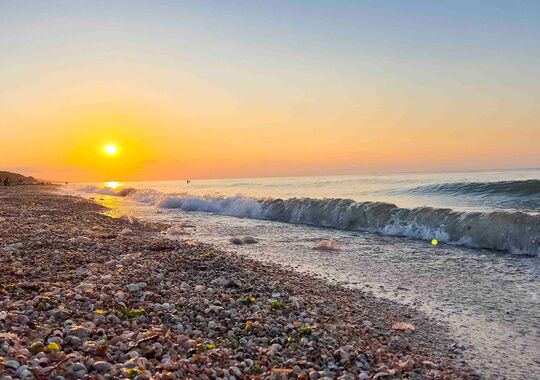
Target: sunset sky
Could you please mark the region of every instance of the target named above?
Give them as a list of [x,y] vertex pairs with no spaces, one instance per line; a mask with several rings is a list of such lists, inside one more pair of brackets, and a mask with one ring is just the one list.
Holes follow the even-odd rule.
[[[540,167],[540,1],[72,1],[0,1],[0,168],[52,180],[86,181],[318,175],[419,170],[450,170],[525,167]],[[106,154],[104,146],[116,145],[116,154]]]

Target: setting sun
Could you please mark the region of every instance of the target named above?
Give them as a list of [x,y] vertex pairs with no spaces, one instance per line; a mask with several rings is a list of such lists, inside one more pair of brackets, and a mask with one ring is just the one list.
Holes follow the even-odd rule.
[[114,145],[108,145],[104,147],[104,149],[105,153],[109,155],[115,155],[117,152],[117,147]]

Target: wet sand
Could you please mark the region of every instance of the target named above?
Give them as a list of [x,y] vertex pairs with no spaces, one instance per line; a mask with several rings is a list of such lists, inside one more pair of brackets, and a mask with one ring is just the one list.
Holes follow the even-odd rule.
[[[319,279],[287,270],[274,264],[264,264],[191,240],[169,240],[164,233],[169,226],[157,223],[144,223],[131,218],[112,218],[103,214],[104,208],[88,200],[55,194],[51,188],[33,187],[0,188],[0,355],[0,378],[113,378],[164,379],[187,378],[297,378],[301,379],[338,378],[344,379],[395,378],[428,379],[478,378],[463,361],[459,348],[451,339],[446,326],[433,322],[421,312],[365,293],[329,284]],[[395,328],[398,322],[409,322],[415,329],[402,331]]]

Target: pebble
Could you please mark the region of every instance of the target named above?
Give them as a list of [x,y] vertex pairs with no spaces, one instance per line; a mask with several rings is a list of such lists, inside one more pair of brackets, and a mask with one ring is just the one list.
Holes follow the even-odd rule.
[[125,286],[125,289],[131,292],[137,292],[144,289],[148,285],[144,282],[139,282],[141,283],[132,283]]
[[236,366],[232,366],[231,368],[230,366],[230,370],[233,374],[235,376],[239,378],[241,378],[243,375],[242,371],[237,367]]
[[[9,269],[0,272],[0,358],[3,362],[3,380],[11,380],[9,375],[18,378],[47,378],[46,372],[63,359],[68,359],[55,369],[55,379],[159,378],[164,379],[199,378],[244,379],[258,376],[262,378],[367,379],[376,374],[381,362],[391,367],[394,356],[404,378],[424,377],[461,378],[448,364],[429,364],[433,358],[413,354],[425,329],[418,329],[415,334],[393,333],[380,314],[387,312],[381,305],[370,311],[374,299],[364,296],[358,302],[357,293],[299,274],[293,276],[273,264],[263,265],[194,241],[168,237],[162,225],[137,222],[137,226],[125,227],[134,220],[125,217],[119,221],[103,215],[101,209],[85,200],[48,194],[47,197],[21,197],[15,202],[0,202],[0,215],[19,215],[22,209],[30,217],[36,216],[32,208],[39,208],[39,216],[52,209],[46,227],[41,217],[32,222],[18,221],[16,216],[0,230],[0,237],[4,247],[13,246],[10,255],[0,255],[0,267]],[[403,353],[390,346],[395,342],[394,335],[398,335],[408,348]],[[241,245],[256,243],[254,237],[240,236]],[[423,327],[422,319],[399,314]],[[40,228],[47,231],[47,240],[35,234]],[[271,306],[275,299],[284,307],[276,309]],[[47,347],[51,342],[59,346],[52,352]],[[29,255],[38,246],[39,254]],[[378,321],[375,327],[367,318]],[[391,315],[399,315],[391,308]]]
[[13,370],[16,370],[20,367],[20,363],[18,361],[14,360],[9,360],[4,363],[4,366]]
[[113,366],[111,363],[104,361],[97,361],[93,363],[92,366],[97,372],[101,373],[105,373],[110,371]]
[[129,228],[125,228],[121,230],[120,235],[125,236],[130,236],[134,235],[134,232]]

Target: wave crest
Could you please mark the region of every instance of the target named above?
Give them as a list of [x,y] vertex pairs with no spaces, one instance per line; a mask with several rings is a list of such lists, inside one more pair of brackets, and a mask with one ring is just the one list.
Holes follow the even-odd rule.
[[540,180],[536,179],[528,180],[503,181],[495,182],[463,182],[436,184],[417,187],[409,190],[410,193],[421,194],[441,193],[458,195],[463,194],[492,195],[505,195],[521,197],[540,197]]
[[219,196],[215,195],[199,196],[187,194],[165,194],[152,190],[125,189],[111,192],[107,189],[107,195],[128,196],[138,201],[152,204],[162,208],[177,208],[186,211],[210,212],[214,214],[308,225],[346,230],[352,230],[372,232],[395,236],[402,236],[426,240],[437,239],[443,242],[477,248],[483,248],[521,254],[540,255],[540,215],[532,215],[521,212],[464,212],[441,208],[424,207],[412,208],[401,208],[394,204],[383,202],[359,202],[349,199],[333,198],[323,199],[301,198],[281,199],[248,197],[240,195],[232,196]]

